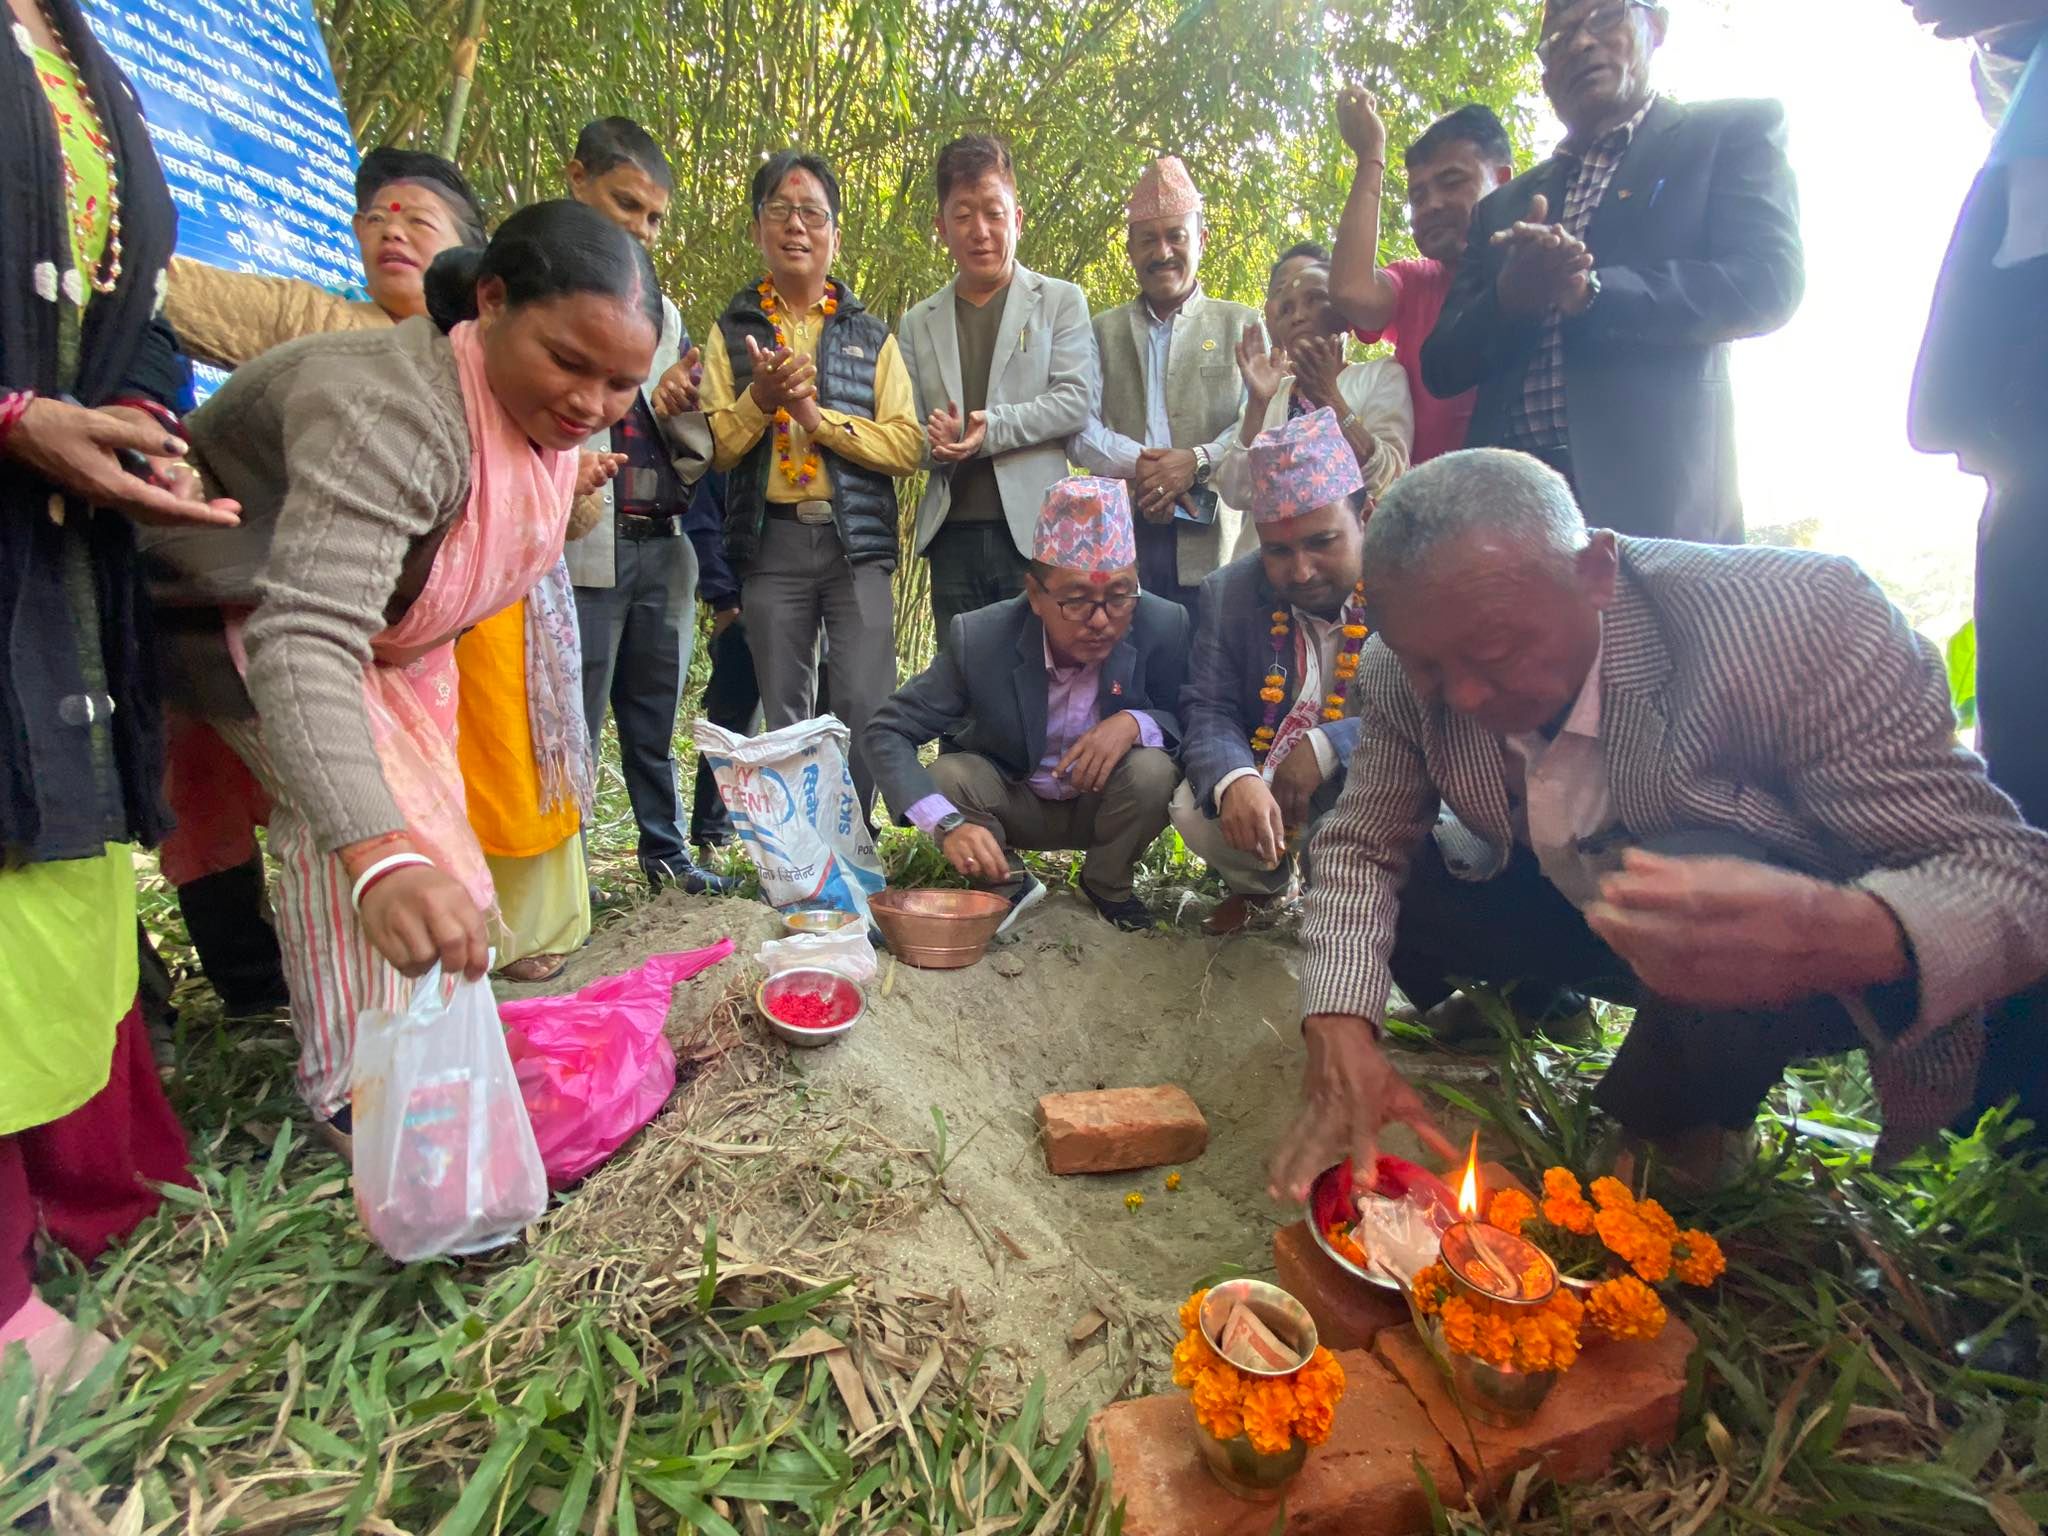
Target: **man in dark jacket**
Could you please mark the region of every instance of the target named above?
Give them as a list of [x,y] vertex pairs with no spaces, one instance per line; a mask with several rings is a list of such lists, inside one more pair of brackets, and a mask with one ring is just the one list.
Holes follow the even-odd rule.
[[1182,697],[1184,781],[1171,804],[1172,818],[1187,846],[1222,876],[1231,893],[1203,923],[1211,934],[1233,933],[1290,889],[1306,832],[1337,800],[1360,728],[1350,686],[1366,635],[1362,570],[1364,478],[1333,411],[1326,408],[1262,433],[1249,450],[1253,495],[1250,510],[1260,547],[1209,576],[1201,586],[1190,680]]
[[[875,711],[863,745],[892,811],[933,838],[954,868],[979,887],[1002,894],[1012,905],[1004,929],[1046,893],[1012,850],[1084,849],[1079,887],[1106,920],[1129,932],[1151,927],[1152,917],[1132,891],[1135,862],[1167,824],[1180,728],[1175,711],[1187,670],[1188,622],[1184,608],[1138,590],[1136,546],[1124,481],[1072,476],[1046,494],[1023,595],[957,616],[935,662]],[[921,747],[943,737],[952,747],[927,768],[918,760]]]
[[[922,460],[924,432],[915,415],[910,377],[889,329],[829,272],[840,246],[838,181],[822,157],[789,149],[770,158],[752,178],[753,235],[768,273],[733,296],[706,345],[701,396],[715,443],[714,467],[727,472],[725,532],[727,554],[742,583],[741,598],[768,730],[789,726],[809,716],[815,691],[818,635],[823,626],[831,654],[829,706],[859,742],[868,717],[896,683],[892,578],[898,560],[896,478],[913,473]],[[875,777],[858,749],[850,766],[865,805],[872,805]]]
[[1804,280],[1796,187],[1784,152],[1783,108],[1771,101],[1727,101],[1682,105],[1653,95],[1650,58],[1665,36],[1667,12],[1648,0],[1548,0],[1539,49],[1546,92],[1568,132],[1557,154],[1487,197],[1475,211],[1466,258],[1422,358],[1423,381],[1439,398],[1479,389],[1467,443],[1517,448],[1543,458],[1572,482],[1589,523],[1633,534],[1733,543],[1743,538],[1727,345],[1783,326],[1799,304]]

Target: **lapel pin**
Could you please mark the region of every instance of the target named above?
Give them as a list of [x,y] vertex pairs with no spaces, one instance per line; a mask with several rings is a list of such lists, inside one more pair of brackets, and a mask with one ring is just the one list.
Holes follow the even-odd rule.
[[1110,688],[1110,693],[1112,697],[1121,697],[1123,690],[1120,682],[1112,681]]
[[1215,351],[1217,343],[1214,338],[1204,339],[1202,346],[1203,351]]
[[1623,188],[1618,191],[1617,196],[1619,200],[1627,200],[1631,195],[1631,189]]

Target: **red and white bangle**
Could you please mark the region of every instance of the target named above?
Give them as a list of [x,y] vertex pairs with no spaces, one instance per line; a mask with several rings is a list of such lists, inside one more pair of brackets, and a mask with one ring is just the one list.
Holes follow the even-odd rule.
[[152,417],[169,433],[182,441],[186,440],[182,421],[176,412],[156,401],[140,395],[128,395],[108,402],[109,407],[120,407],[139,411]]
[[351,908],[359,913],[361,900],[370,888],[383,877],[402,867],[415,866],[434,867],[431,859],[417,852],[401,852],[391,854],[377,860],[364,869],[355,881],[351,893]]
[[4,447],[6,440],[39,396],[32,388],[0,394],[0,447]]

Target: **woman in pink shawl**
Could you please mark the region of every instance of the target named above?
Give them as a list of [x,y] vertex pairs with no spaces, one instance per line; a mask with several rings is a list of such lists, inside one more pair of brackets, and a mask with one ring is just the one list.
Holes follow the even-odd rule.
[[[584,439],[621,418],[649,370],[662,314],[646,252],[603,216],[572,202],[547,202],[515,213],[484,248],[447,251],[427,275],[429,314],[381,332],[305,338],[247,363],[187,424],[207,480],[243,502],[241,528],[157,545],[158,593],[188,609],[172,671],[179,706],[208,718],[243,758],[275,802],[268,844],[280,867],[277,926],[301,1049],[300,1088],[320,1122],[345,1138],[355,1018],[363,1008],[403,1006],[403,980],[436,964],[478,978],[487,966],[496,906],[491,875],[468,822],[454,736],[458,684],[451,651],[458,635],[525,597],[559,562]],[[536,750],[581,756],[584,743],[562,740]],[[537,730],[558,712],[533,709]],[[210,608],[219,623],[191,625]]]

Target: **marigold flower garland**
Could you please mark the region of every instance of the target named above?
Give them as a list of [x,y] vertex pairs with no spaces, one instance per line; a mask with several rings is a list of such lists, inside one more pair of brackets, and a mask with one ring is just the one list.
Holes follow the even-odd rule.
[[[1290,608],[1275,608],[1270,617],[1275,662],[1264,678],[1259,696],[1265,707],[1262,720],[1251,737],[1255,762],[1262,766],[1274,743],[1280,723],[1287,712],[1287,669],[1291,660],[1293,620]],[[1326,694],[1320,717],[1324,722],[1334,722],[1344,718],[1349,689],[1358,669],[1360,652],[1370,632],[1363,620],[1364,584],[1361,579],[1345,603],[1342,616],[1343,643],[1333,665],[1334,683],[1338,685]]]
[[[791,447],[793,418],[786,408],[778,407],[774,414],[776,461],[785,478],[801,489],[815,482],[821,470],[821,459],[815,444],[807,444],[805,458],[800,465],[795,462]],[[769,278],[756,285],[762,308],[772,326],[777,346],[787,351],[794,351],[780,316],[780,301]],[[827,319],[836,314],[839,304],[839,288],[829,278],[819,308]]]
[[1242,1433],[1261,1455],[1285,1453],[1297,1437],[1311,1447],[1324,1443],[1332,1429],[1336,1405],[1347,1386],[1343,1369],[1329,1349],[1320,1346],[1296,1372],[1286,1377],[1255,1376],[1239,1370],[1213,1350],[1201,1331],[1200,1312],[1207,1290],[1196,1291],[1179,1309],[1184,1336],[1173,1352],[1173,1381],[1190,1392],[1199,1425],[1220,1440],[1230,1441]]
[[1441,1262],[1418,1273],[1412,1286],[1419,1312],[1439,1319],[1447,1347],[1500,1369],[1527,1372],[1570,1369],[1587,1337],[1626,1339],[1657,1337],[1669,1318],[1659,1287],[1671,1279],[1702,1289],[1715,1283],[1727,1269],[1719,1242],[1705,1231],[1680,1228],[1659,1201],[1637,1197],[1616,1178],[1598,1178],[1587,1192],[1569,1170],[1555,1167],[1545,1171],[1541,1203],[1514,1188],[1493,1193],[1485,1213],[1488,1224],[1535,1242],[1557,1261],[1562,1273],[1608,1267],[1618,1258],[1627,1268],[1599,1279],[1582,1298],[1563,1286],[1541,1307],[1501,1305],[1459,1291]]

